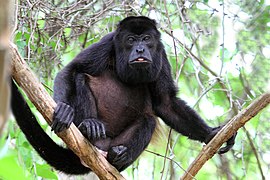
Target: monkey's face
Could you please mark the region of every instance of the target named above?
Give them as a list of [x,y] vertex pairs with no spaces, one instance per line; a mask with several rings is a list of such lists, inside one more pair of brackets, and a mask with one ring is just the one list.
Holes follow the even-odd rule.
[[148,19],[137,17],[133,17],[120,23],[116,32],[117,32],[114,39],[115,56],[117,73],[121,80],[127,83],[135,84],[138,83],[146,83],[154,81],[158,77],[162,64],[162,45],[160,41],[160,34],[156,29],[154,21]]
[[152,57],[150,52],[154,45],[153,38],[152,36],[151,38],[151,34],[143,34],[139,35],[128,35],[125,41],[126,41],[126,47],[129,47],[131,54],[130,52],[128,63],[131,68],[145,68],[150,66],[153,62]]

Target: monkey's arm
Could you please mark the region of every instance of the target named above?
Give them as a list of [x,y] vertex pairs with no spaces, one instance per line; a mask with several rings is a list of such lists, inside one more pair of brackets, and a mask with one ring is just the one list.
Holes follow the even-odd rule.
[[[215,128],[208,126],[204,120],[190,107],[182,100],[176,97],[177,90],[172,79],[170,69],[168,65],[168,61],[164,61],[164,66],[162,70],[161,74],[158,80],[152,84],[151,84],[150,88],[152,96],[153,107],[155,112],[165,123],[178,132],[188,137],[188,138],[202,142],[208,143],[221,128],[220,126]],[[224,153],[228,151],[234,144],[235,136],[234,136],[227,141],[227,146],[221,149],[219,153]]]
[[[108,62],[112,56],[113,50],[113,40],[114,32],[112,32],[103,37],[100,41],[87,48],[77,55],[73,61],[72,61],[66,66],[57,75],[54,82],[54,99],[57,103],[57,106],[55,110],[54,115],[52,126],[52,131],[59,132],[69,127],[72,122],[74,121],[74,117],[77,117],[76,122],[78,126],[85,118],[91,118],[86,114],[81,115],[78,112],[77,114],[76,103],[83,102],[87,103],[87,99],[84,98],[89,98],[87,93],[80,94],[81,90],[85,90],[86,83],[84,76],[85,73],[91,75],[96,76],[103,72],[107,67]],[[80,115],[78,119],[78,115]]]

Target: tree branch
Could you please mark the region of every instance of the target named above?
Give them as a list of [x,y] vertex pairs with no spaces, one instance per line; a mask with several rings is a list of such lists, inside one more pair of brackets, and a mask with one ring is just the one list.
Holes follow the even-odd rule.
[[247,122],[255,116],[270,103],[270,92],[267,92],[259,97],[259,98],[252,103],[245,109],[240,112],[230,120],[212,140],[205,146],[197,157],[192,163],[184,174],[181,178],[182,179],[188,180],[193,178],[198,172],[206,162],[206,161],[214,156],[214,155],[222,145],[225,142],[240,128],[244,126],[246,122]]
[[[44,117],[48,124],[52,124],[52,117],[56,104],[54,101],[46,91],[43,86],[39,83],[37,79],[26,63],[20,55],[15,45],[10,43],[11,54],[12,58],[11,65],[11,72],[13,79],[15,79],[18,84],[25,92],[29,98],[38,110]],[[90,167],[93,172],[102,180],[109,179],[124,179],[120,173],[112,166],[108,163],[106,159],[96,150],[96,148],[89,143],[80,132],[74,124],[72,124],[69,129],[57,134],[67,145],[86,165]]]

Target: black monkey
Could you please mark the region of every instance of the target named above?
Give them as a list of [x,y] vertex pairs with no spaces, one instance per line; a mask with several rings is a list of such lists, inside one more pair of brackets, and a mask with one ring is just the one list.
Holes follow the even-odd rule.
[[[76,125],[85,137],[93,144],[101,150],[107,152],[107,160],[120,171],[132,164],[148,145],[150,141],[156,125],[156,118],[160,117],[168,126],[191,139],[207,143],[211,140],[221,127],[211,128],[182,100],[176,97],[177,90],[171,75],[171,69],[163,45],[160,40],[160,33],[156,27],[156,22],[146,17],[128,17],[121,21],[115,31],[108,34],[96,43],[84,50],[57,75],[54,85],[54,98],[57,104],[51,129],[57,133],[68,128],[72,122]],[[59,146],[51,140],[34,119],[33,115],[13,83],[12,87],[12,109],[19,125],[29,141],[36,150],[50,165],[63,172],[70,174],[83,174],[89,172],[89,168],[83,166],[78,157],[69,150]],[[220,149],[220,153],[226,152],[234,145],[235,135],[227,141],[227,146]]]

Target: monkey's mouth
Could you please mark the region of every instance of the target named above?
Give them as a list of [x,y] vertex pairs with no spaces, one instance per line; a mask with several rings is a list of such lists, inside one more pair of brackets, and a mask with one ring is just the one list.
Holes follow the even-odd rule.
[[143,57],[138,57],[140,58],[137,58],[133,60],[130,61],[129,64],[132,68],[145,68],[149,66],[152,62],[153,61]]
[[143,57],[138,57],[140,58],[137,58],[133,60],[131,60],[129,64],[131,65],[134,64],[148,64],[152,63],[152,61],[148,59]]

